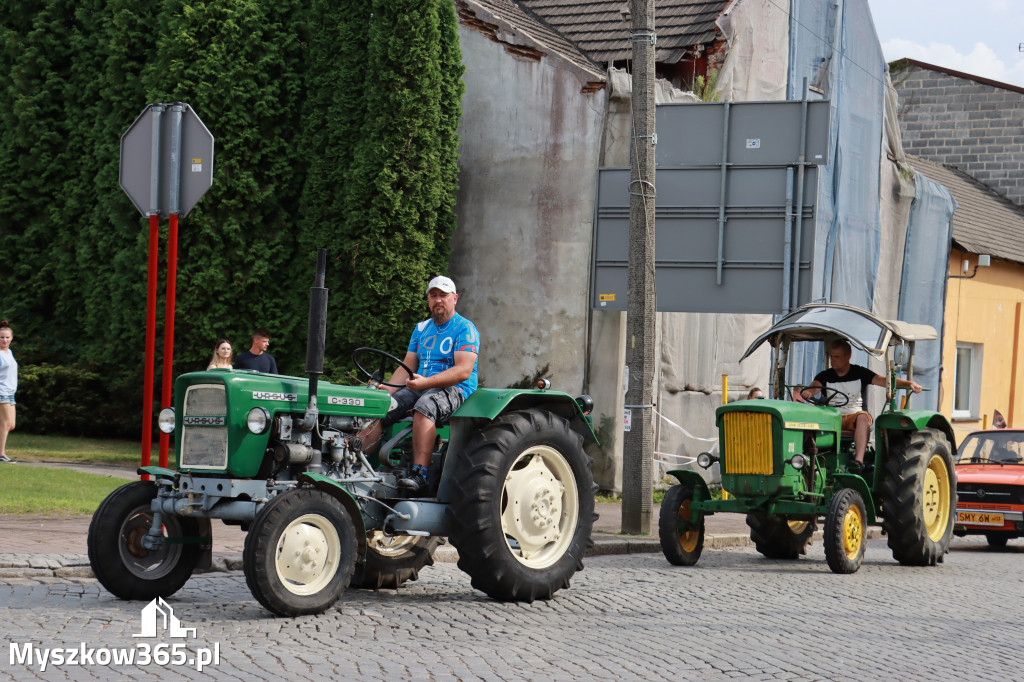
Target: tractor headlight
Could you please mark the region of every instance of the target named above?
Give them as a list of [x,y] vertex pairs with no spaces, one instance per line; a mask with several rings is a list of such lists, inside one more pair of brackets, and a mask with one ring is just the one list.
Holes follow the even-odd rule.
[[584,394],[575,398],[576,401],[584,415],[589,415],[592,411],[594,407],[594,402],[591,396]]
[[802,454],[795,454],[790,461],[791,466],[795,469],[799,471],[806,467],[808,461],[806,457]]
[[175,413],[173,408],[168,407],[161,410],[158,416],[158,427],[161,432],[167,434],[173,433],[175,428]]
[[248,413],[246,423],[250,432],[256,435],[262,435],[268,431],[272,421],[269,412],[263,407],[258,406],[251,409]]
[[697,463],[701,468],[707,469],[711,467],[719,459],[710,453],[706,452],[701,452],[697,457]]

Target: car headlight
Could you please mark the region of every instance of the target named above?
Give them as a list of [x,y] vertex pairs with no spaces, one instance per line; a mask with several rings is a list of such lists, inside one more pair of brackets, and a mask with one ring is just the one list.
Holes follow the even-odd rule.
[[265,408],[258,406],[251,409],[248,413],[246,423],[250,432],[256,435],[262,435],[268,431],[272,421],[270,414]]
[[791,466],[798,471],[803,469],[807,465],[808,461],[806,457],[802,454],[795,454],[790,461]]
[[158,416],[158,427],[161,432],[167,434],[173,433],[175,429],[175,412],[173,408],[168,407],[161,410]]

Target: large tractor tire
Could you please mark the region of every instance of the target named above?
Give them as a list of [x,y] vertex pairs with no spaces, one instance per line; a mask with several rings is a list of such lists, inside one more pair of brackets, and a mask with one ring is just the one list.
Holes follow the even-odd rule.
[[446,509],[451,541],[459,555],[458,567],[470,576],[472,585],[497,600],[531,602],[536,599],[547,599],[560,589],[568,587],[572,576],[583,567],[583,556],[591,542],[596,488],[591,472],[592,460],[583,452],[582,439],[564,419],[545,410],[531,409],[507,413],[476,431],[459,457],[453,477],[454,492],[452,504]]
[[751,528],[750,537],[759,553],[770,559],[797,559],[800,555],[804,555],[815,530],[813,521],[792,520],[777,516],[751,513],[746,516],[746,523]]
[[704,514],[689,509],[693,498],[693,490],[692,486],[676,485],[668,490],[661,505],[659,520],[659,538],[663,554],[671,564],[679,566],[691,566],[696,564],[700,557],[703,549],[705,529]]
[[114,490],[100,505],[92,517],[87,538],[88,555],[93,572],[100,583],[116,597],[127,600],[151,600],[157,597],[168,597],[180,589],[190,577],[202,552],[201,545],[194,541],[199,534],[199,524],[196,519],[162,515],[162,537],[173,539],[188,538],[192,542],[165,542],[158,550],[147,549],[141,542],[152,526],[153,516],[150,505],[157,494],[156,484],[151,481],[134,481]]
[[830,501],[824,527],[824,543],[827,562],[832,572],[840,574],[851,574],[857,571],[862,564],[865,552],[866,509],[861,495],[853,489],[846,488],[836,492]]
[[367,535],[366,546],[366,562],[356,566],[350,586],[354,588],[371,589],[396,589],[406,582],[417,580],[420,569],[433,564],[433,553],[441,543],[441,539],[436,537],[388,536],[377,530]]
[[293,616],[322,613],[337,601],[348,586],[354,571],[357,549],[355,525],[347,510],[326,492],[310,488],[301,488],[276,495],[264,508],[254,521],[246,538],[243,557],[243,567],[247,583],[252,593],[261,604],[278,616]]
[[893,557],[903,565],[920,566],[933,566],[942,561],[953,532],[956,503],[956,482],[950,444],[945,435],[937,429],[924,429],[910,433],[906,439],[895,441],[890,447],[882,490],[883,525]]

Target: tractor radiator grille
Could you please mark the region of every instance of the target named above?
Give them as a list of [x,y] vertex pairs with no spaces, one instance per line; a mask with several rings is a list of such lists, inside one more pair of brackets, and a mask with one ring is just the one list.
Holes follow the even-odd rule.
[[722,473],[737,474],[773,474],[772,416],[766,413],[730,412],[723,415],[722,460]]
[[227,413],[225,390],[224,385],[214,384],[201,384],[189,387],[186,392],[181,423],[182,433],[179,465],[183,468],[223,470],[227,467],[228,446]]

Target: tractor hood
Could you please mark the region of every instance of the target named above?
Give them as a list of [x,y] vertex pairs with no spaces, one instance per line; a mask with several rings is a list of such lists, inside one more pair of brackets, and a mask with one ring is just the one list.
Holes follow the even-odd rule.
[[926,325],[884,320],[865,310],[843,304],[827,303],[823,304],[807,304],[782,318],[751,344],[743,355],[741,361],[750,355],[766,340],[775,348],[785,336],[791,341],[822,341],[841,336],[849,340],[850,344],[876,358],[882,358],[889,346],[908,341],[938,339],[936,329]]

